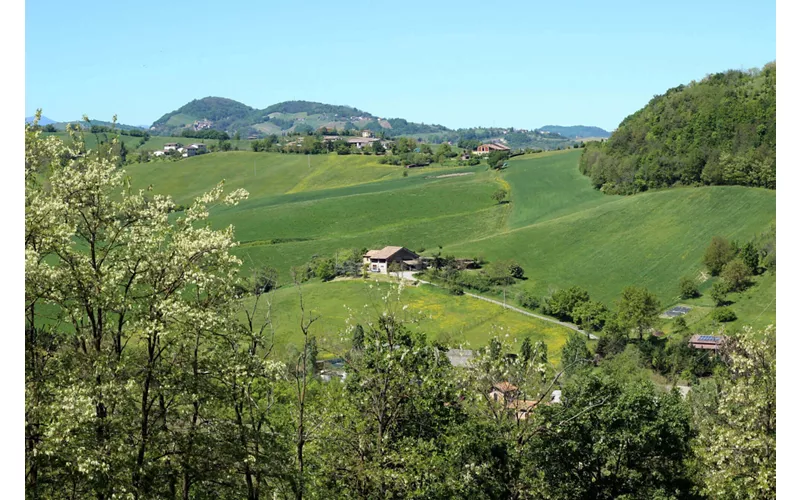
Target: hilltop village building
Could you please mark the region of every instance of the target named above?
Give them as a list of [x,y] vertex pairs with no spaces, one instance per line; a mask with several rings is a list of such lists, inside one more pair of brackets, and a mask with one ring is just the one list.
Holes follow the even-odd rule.
[[363,261],[369,272],[381,273],[388,274],[388,268],[392,263],[396,263],[404,270],[417,270],[422,268],[422,262],[417,254],[403,247],[393,246],[387,246],[379,250],[369,250],[363,257]]

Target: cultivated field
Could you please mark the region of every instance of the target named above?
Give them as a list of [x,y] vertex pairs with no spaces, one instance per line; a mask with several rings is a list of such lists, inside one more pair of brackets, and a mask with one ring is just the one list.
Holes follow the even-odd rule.
[[[592,297],[612,306],[626,285],[642,285],[656,293],[665,307],[678,303],[677,284],[682,275],[699,276],[703,252],[714,235],[744,240],[763,230],[775,217],[775,191],[733,186],[670,189],[627,197],[605,195],[595,190],[576,168],[580,150],[539,154],[513,158],[504,172],[488,172],[485,167],[431,167],[411,170],[378,164],[375,156],[291,155],[244,152],[214,153],[171,163],[154,163],[127,167],[136,187],[154,186],[155,191],[172,194],[177,202],[186,204],[224,178],[228,189],[245,187],[252,196],[237,207],[215,209],[212,219],[216,228],[234,224],[241,246],[235,250],[247,269],[269,265],[279,270],[281,282],[288,282],[290,267],[308,262],[314,255],[328,256],[341,249],[402,245],[428,255],[436,251],[466,258],[481,256],[488,260],[514,259],[522,265],[528,279],[513,286],[542,296],[552,289],[578,285],[587,289]],[[774,280],[761,279],[753,290],[734,298],[732,307],[740,319],[734,326],[774,320]],[[710,326],[701,297],[697,311],[688,317],[690,325]],[[498,205],[490,195],[502,185],[510,190],[511,203]],[[310,288],[333,291],[342,285],[316,283]],[[473,175],[442,177],[435,176],[470,171]],[[474,338],[488,336],[487,325]],[[444,302],[467,299],[442,296]],[[475,321],[467,314],[465,323]]]

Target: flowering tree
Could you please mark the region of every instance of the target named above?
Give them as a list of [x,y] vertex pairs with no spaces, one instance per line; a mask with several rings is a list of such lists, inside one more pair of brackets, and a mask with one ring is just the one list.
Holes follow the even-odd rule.
[[703,488],[708,497],[740,499],[774,498],[776,494],[776,350],[775,329],[771,327],[762,332],[747,331],[742,335],[730,339],[723,346],[721,354],[729,370],[728,376],[722,376],[707,386],[712,389],[702,400],[698,397],[695,406],[701,432],[696,444],[702,466]]
[[[209,459],[225,452],[214,445],[213,427],[227,428],[211,409],[226,398],[220,390],[227,386],[239,391],[235,381],[248,378],[242,372],[258,370],[263,381],[270,372],[263,364],[232,363],[244,352],[261,349],[260,342],[233,320],[236,303],[231,300],[241,262],[229,252],[235,245],[232,227],[213,231],[206,222],[214,203],[235,204],[248,195],[241,189],[224,196],[222,184],[200,197],[181,216],[174,217],[175,203],[167,196],[131,190],[111,148],[101,151],[87,151],[75,130],[70,143],[42,137],[35,124],[26,127],[26,229],[25,236],[26,280],[26,478],[31,497],[47,496],[47,491],[70,491],[72,496],[106,498],[128,495],[151,497],[182,492],[187,499],[195,482],[236,472],[219,464],[234,463]],[[196,458],[205,454],[205,465]],[[218,381],[210,375],[217,369]],[[250,343],[239,341],[250,335]]]

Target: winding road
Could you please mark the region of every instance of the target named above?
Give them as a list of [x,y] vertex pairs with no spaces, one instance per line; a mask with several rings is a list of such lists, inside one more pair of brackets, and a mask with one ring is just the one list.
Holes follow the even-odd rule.
[[[559,321],[552,318],[536,314],[530,312],[504,303],[494,299],[467,292],[464,292],[465,295],[499,305],[507,309],[532,317],[560,325],[585,335],[592,340],[598,340],[597,336],[591,333],[588,333],[571,323]],[[412,271],[404,271],[397,274],[404,279],[434,286],[439,286],[439,285],[426,281],[420,279],[415,277],[416,272]]]

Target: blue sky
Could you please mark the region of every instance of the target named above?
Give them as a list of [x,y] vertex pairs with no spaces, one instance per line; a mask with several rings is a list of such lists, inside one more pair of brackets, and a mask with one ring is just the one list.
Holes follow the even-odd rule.
[[259,109],[284,100],[308,100],[354,106],[377,115],[456,127],[487,125],[532,128],[548,124],[600,126],[609,130],[664,90],[720,70],[757,68],[776,58],[775,4],[768,1],[693,1],[653,2],[589,1],[557,2],[391,2],[373,6],[366,2],[211,2],[189,1],[154,2],[27,1],[25,16],[25,110],[29,116],[40,106],[46,116],[58,120],[78,119],[82,115],[108,121],[115,112],[122,124],[146,125],[193,99],[208,96],[228,97]]

